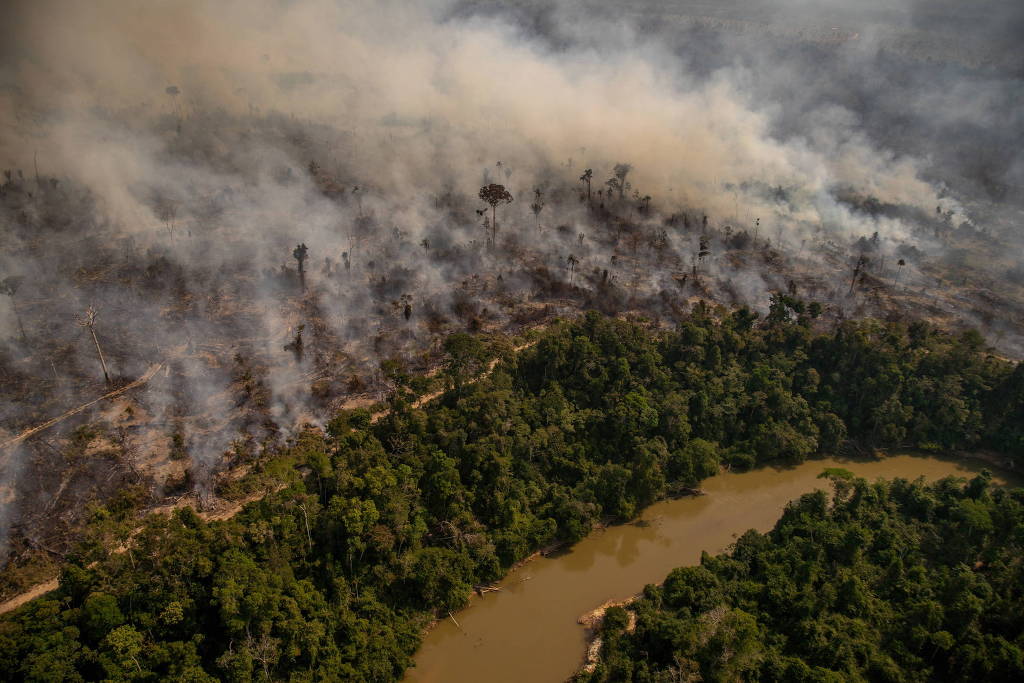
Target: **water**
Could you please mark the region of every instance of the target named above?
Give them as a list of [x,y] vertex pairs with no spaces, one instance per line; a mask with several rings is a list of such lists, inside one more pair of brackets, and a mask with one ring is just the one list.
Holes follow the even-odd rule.
[[[576,619],[609,599],[624,599],[638,592],[648,583],[660,583],[674,567],[697,564],[702,550],[719,553],[750,527],[765,532],[777,522],[785,503],[817,488],[828,489],[828,482],[816,477],[827,467],[843,467],[868,480],[880,478],[936,479],[949,475],[971,477],[985,467],[984,462],[898,454],[881,460],[864,461],[814,460],[792,468],[764,468],[744,473],[725,473],[706,480],[701,486],[708,495],[661,502],[649,507],[638,522],[594,532],[563,555],[537,559],[511,572],[500,584],[502,591],[473,598],[470,606],[454,615],[458,626],[449,617],[439,622],[428,634],[405,681],[421,683],[563,681],[583,663],[587,635]],[[994,478],[1004,484],[1009,475]]]

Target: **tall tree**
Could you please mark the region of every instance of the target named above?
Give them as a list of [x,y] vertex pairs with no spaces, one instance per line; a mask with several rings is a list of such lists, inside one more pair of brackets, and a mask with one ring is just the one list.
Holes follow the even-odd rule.
[[587,192],[586,196],[588,205],[590,205],[591,201],[591,187],[593,175],[592,169],[588,168],[584,172],[579,179],[582,182],[586,184]]
[[632,169],[632,165],[625,163],[619,163],[614,166],[613,171],[614,176],[617,181],[617,189],[620,201],[624,198],[624,194],[629,188],[629,184],[625,181],[628,174]]
[[500,204],[507,204],[513,202],[513,197],[509,191],[503,185],[491,183],[482,187],[479,192],[479,197],[491,207],[491,218],[492,244],[496,245],[496,230],[497,226],[496,217],[496,207]]

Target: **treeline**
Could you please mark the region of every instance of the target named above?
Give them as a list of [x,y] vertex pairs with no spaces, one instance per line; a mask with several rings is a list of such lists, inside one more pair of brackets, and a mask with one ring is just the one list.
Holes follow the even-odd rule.
[[602,657],[592,671],[577,674],[577,683],[711,681],[1019,681],[1024,679],[1024,490],[990,489],[987,472],[967,483],[950,477],[933,485],[902,480],[871,484],[844,471],[833,471],[834,498],[819,490],[791,503],[773,530],[765,536],[752,530],[740,537],[730,553],[712,557],[705,553],[699,566],[675,569],[660,587],[646,586],[641,598],[630,606],[634,621],[621,606],[609,609],[601,626]]
[[414,410],[409,376],[393,363],[385,371],[397,388],[389,415],[373,424],[367,411],[343,412],[325,429],[304,431],[290,448],[259,463],[252,474],[274,492],[230,520],[206,523],[188,509],[169,518],[152,516],[136,534],[130,505],[115,502],[93,509],[90,537],[62,572],[60,591],[33,602],[0,622],[0,678],[7,680],[391,680],[402,676],[430,619],[463,606],[474,586],[495,581],[515,562],[544,546],[581,539],[598,519],[625,519],[660,497],[697,484],[725,464],[740,468],[771,460],[799,461],[819,451],[832,452],[849,443],[936,448],[997,447],[1019,459],[1023,454],[1024,371],[986,353],[978,335],[946,336],[922,324],[845,323],[829,335],[811,331],[816,306],[778,296],[765,320],[745,309],[729,313],[700,306],[673,332],[593,314],[549,329],[533,347],[515,355],[507,347],[490,376],[475,382],[497,350],[475,336],[456,334],[446,341],[448,392],[439,400]]

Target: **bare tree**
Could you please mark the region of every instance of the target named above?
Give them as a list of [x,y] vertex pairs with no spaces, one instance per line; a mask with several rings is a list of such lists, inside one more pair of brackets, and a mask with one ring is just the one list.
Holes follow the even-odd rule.
[[108,369],[95,330],[95,326],[98,313],[94,307],[89,306],[83,315],[78,318],[78,324],[89,329],[101,364],[106,384],[110,384],[110,379]]
[[482,187],[479,192],[479,198],[486,202],[491,208],[491,218],[492,244],[496,245],[496,230],[497,226],[496,217],[496,207],[500,204],[507,204],[513,202],[513,197],[503,185],[491,183]]

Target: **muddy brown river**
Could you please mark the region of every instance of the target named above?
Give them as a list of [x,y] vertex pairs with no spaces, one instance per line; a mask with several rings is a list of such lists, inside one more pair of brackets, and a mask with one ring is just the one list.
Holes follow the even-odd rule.
[[[826,481],[816,478],[827,467],[843,467],[866,479],[924,477],[930,481],[949,475],[969,477],[985,468],[984,462],[908,455],[897,455],[874,461],[813,460],[792,468],[764,468],[744,473],[727,473],[710,478],[701,485],[708,495],[660,502],[647,509],[638,522],[596,531],[558,557],[539,558],[511,572],[499,585],[504,589],[472,600],[470,606],[449,618],[438,623],[428,634],[405,680],[411,682],[476,683],[565,681],[582,663],[586,647],[585,632],[576,619],[610,599],[624,599],[638,592],[648,583],[660,583],[674,567],[697,564],[702,550],[719,553],[750,527],[764,532],[774,526],[786,502],[817,488],[828,488]],[[999,473],[995,479],[1006,484],[1007,474]]]

